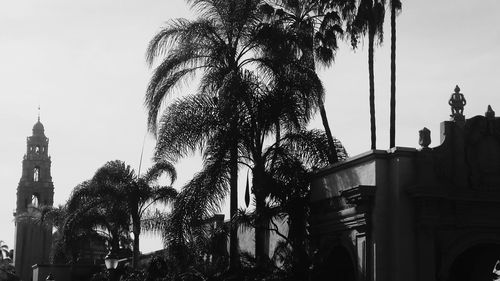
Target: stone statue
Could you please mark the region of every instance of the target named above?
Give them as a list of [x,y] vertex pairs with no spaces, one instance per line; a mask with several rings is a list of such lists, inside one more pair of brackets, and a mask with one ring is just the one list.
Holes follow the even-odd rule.
[[419,131],[419,142],[420,146],[424,149],[427,149],[429,146],[431,142],[431,134],[430,130],[425,127],[423,129]]
[[454,90],[454,92],[451,96],[449,102],[450,107],[451,105],[451,110],[452,114],[450,116],[455,119],[463,119],[463,113],[464,107],[466,104],[466,100],[463,94],[461,92],[460,94],[460,89],[457,84]]

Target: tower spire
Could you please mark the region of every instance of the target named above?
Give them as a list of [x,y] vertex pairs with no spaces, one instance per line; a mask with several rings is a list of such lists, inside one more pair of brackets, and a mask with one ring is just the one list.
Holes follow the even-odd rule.
[[38,122],[40,122],[40,103],[38,106]]

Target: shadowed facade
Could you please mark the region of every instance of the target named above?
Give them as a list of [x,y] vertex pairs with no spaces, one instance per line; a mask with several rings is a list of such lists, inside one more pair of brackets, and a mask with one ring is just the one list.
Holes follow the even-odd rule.
[[413,281],[481,281],[492,280],[492,271],[500,254],[500,119],[489,106],[485,115],[466,119],[459,110],[452,110],[452,120],[441,123],[441,145],[430,148],[430,132],[425,128],[420,133],[420,149],[397,147],[387,151],[373,150],[317,172],[312,182],[311,214],[311,231],[317,252],[316,280],[331,280],[352,281],[356,280]]

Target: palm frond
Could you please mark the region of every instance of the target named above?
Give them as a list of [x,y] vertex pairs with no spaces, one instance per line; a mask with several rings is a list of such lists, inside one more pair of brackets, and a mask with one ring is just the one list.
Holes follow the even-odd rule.
[[167,108],[160,122],[160,127],[155,155],[155,159],[166,159],[175,161],[202,146],[221,125],[216,112],[217,107],[212,98],[202,95],[183,97],[177,100]]
[[147,212],[141,220],[141,226],[145,231],[154,232],[152,233],[162,234],[168,227],[170,216],[167,214],[156,210],[153,212]]
[[156,162],[155,162],[153,166],[149,168],[145,175],[142,177],[146,180],[145,181],[149,183],[154,182],[162,175],[165,174],[169,176],[171,184],[173,184],[177,178],[177,173],[175,168],[172,163],[169,162],[165,160],[161,160]]

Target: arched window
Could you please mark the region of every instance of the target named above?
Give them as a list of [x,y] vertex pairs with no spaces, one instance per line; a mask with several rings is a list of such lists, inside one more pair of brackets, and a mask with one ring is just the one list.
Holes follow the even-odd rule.
[[39,167],[35,167],[33,171],[33,180],[34,182],[38,182],[39,181],[39,177],[40,169]]
[[38,154],[40,153],[40,148],[41,147],[37,146],[35,148],[35,153]]
[[35,193],[35,194],[32,195],[31,201],[31,205],[35,207],[38,207],[39,205],[39,195]]

